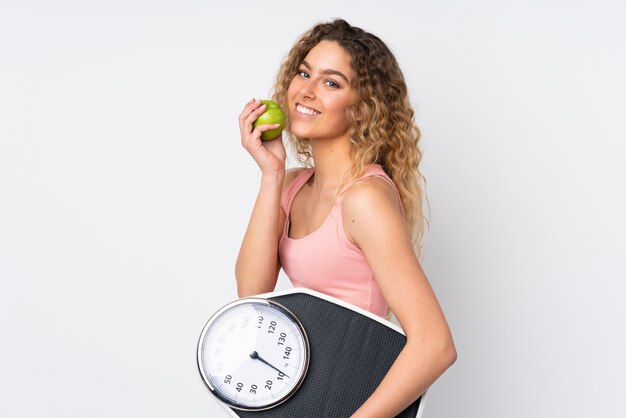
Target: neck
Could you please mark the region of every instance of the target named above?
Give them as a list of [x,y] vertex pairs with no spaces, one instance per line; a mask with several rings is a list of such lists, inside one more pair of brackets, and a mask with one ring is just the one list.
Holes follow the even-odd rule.
[[315,175],[313,179],[313,186],[318,190],[333,188],[337,187],[347,176],[352,165],[351,156],[351,148],[349,139],[345,138],[340,138],[333,140],[328,139],[318,140],[310,140],[311,148],[315,164]]

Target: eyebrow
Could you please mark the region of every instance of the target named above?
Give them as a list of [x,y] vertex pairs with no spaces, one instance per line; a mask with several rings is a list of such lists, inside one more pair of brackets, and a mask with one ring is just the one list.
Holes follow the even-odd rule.
[[[350,82],[346,76],[342,73],[336,70],[330,69],[325,69],[320,71],[323,74],[332,75],[336,75],[344,79],[349,86]],[[310,70],[312,70],[312,68],[310,64],[305,60],[301,63]]]

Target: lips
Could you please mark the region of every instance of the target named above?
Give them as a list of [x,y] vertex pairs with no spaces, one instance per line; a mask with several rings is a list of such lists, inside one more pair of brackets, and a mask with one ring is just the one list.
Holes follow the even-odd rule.
[[296,111],[301,114],[303,114],[309,116],[315,116],[320,114],[322,113],[318,111],[309,107],[305,106],[301,104],[296,104]]

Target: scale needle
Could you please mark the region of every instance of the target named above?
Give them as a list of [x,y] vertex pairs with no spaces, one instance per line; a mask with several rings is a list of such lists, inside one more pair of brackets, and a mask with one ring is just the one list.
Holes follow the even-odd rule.
[[253,351],[250,355],[251,358],[259,360],[270,367],[289,378],[291,377],[287,375],[271,364],[262,358],[258,355],[257,351]]

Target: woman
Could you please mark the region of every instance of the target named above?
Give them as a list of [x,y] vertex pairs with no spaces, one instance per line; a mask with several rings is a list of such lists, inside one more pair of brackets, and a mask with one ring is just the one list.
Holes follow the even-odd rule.
[[421,238],[424,222],[422,211],[423,180],[418,170],[421,153],[418,147],[419,131],[415,125],[403,76],[392,53],[379,38],[341,20],[315,25],[294,46],[279,70],[273,97],[287,113],[289,138],[305,168],[285,169],[285,149],[280,139],[261,143],[261,133],[278,125],[260,125],[253,129],[253,122],[266,110],[259,100],[252,100],[246,104],[239,118],[242,144],[260,167],[262,175],[260,189],[235,266],[239,297],[274,291],[281,266],[296,286],[304,286],[333,295],[384,317],[391,308],[407,337],[407,343],[378,387],[366,402],[354,413],[353,417],[394,417],[418,398],[456,359],[456,352],[446,320],[418,260],[413,244]]

